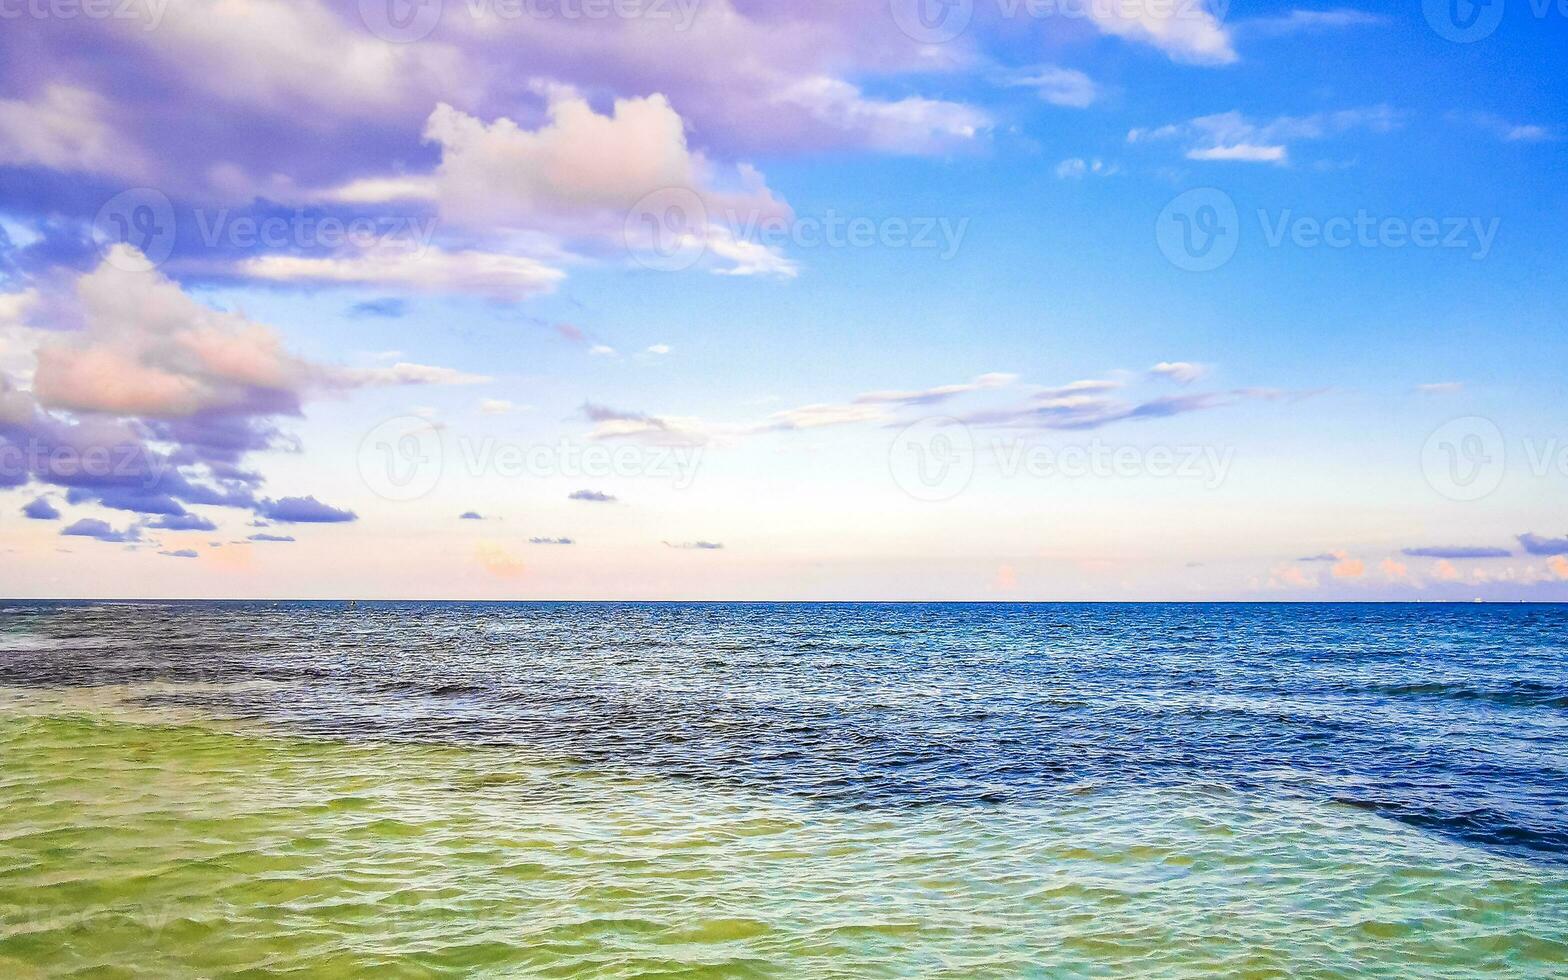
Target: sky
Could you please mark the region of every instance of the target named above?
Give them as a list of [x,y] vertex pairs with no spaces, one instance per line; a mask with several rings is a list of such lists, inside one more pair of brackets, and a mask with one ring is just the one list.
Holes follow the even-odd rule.
[[1543,0],[1446,0],[1363,6],[1192,0],[0,0],[0,596],[25,597],[929,600],[1568,600],[1568,278],[1568,7]]

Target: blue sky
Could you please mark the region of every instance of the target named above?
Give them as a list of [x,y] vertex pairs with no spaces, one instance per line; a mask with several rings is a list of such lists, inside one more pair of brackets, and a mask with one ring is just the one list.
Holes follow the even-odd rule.
[[[955,37],[909,36],[914,0],[853,3],[639,2],[598,17],[579,4],[186,2],[146,0],[116,16],[65,17],[58,6],[34,5],[0,43],[0,440],[0,592],[17,595],[1086,599],[1568,599],[1568,421],[1562,412],[1566,11],[1501,0],[1461,31],[1471,8],[1121,2],[950,5]],[[385,13],[415,13],[400,34]]]

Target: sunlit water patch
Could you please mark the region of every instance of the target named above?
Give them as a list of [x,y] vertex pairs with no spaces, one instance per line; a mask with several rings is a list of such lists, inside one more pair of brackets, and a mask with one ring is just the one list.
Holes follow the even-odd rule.
[[1568,970],[1568,866],[1565,862],[1565,614],[1553,608],[890,606],[160,604],[156,606],[10,604],[0,637],[0,975],[473,974],[955,975],[1332,972],[1537,975]]

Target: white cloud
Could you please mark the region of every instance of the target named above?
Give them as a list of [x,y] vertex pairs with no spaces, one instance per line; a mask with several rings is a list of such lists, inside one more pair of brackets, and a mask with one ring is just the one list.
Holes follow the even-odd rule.
[[242,261],[235,267],[243,275],[268,281],[349,285],[368,285],[435,293],[475,294],[501,300],[517,300],[552,292],[565,274],[530,257],[477,251],[446,251],[434,246],[421,251],[390,249],[331,257],[314,257],[276,254],[260,256]]
[[1236,144],[1228,146],[1221,146],[1193,149],[1188,151],[1186,155],[1189,160],[1207,161],[1265,162],[1282,164],[1288,162],[1286,147],[1278,145],[1264,146],[1249,144]]
[[470,74],[457,50],[431,39],[418,44],[384,44],[351,15],[347,19],[316,0],[187,0],[172,6],[155,30],[125,18],[123,37],[148,46],[172,69],[214,95],[234,103],[297,113],[304,106],[379,113],[429,97],[426,93],[439,91],[471,93],[474,87],[464,78]]
[[495,416],[509,414],[517,410],[517,406],[511,401],[502,399],[484,399],[479,404],[479,410],[481,414]]
[[615,100],[608,114],[600,114],[578,93],[564,86],[547,87],[547,121],[536,129],[526,129],[505,116],[488,122],[446,104],[438,105],[426,121],[425,138],[441,148],[441,162],[431,174],[359,179],[317,196],[347,202],[431,201],[450,226],[506,238],[509,248],[536,254],[560,241],[599,249],[614,246],[639,249],[640,211],[655,219],[676,208],[682,223],[673,231],[661,228],[659,234],[677,236],[674,245],[696,257],[709,254],[713,271],[737,275],[795,275],[796,265],[767,246],[738,238],[725,221],[750,223],[789,216],[789,208],[774,197],[759,171],[744,165],[724,170],[688,147],[685,123],[661,94]]
[[891,417],[887,409],[881,404],[813,404],[774,413],[755,431],[792,431],[855,423],[885,421]]
[[1509,126],[1503,137],[1508,142],[1535,142],[1546,141],[1554,138],[1551,130],[1544,126],[1532,124]]
[[940,386],[924,389],[900,391],[873,391],[856,396],[853,400],[855,404],[929,404],[946,400],[954,396],[981,390],[1002,388],[1017,382],[1017,375],[997,372],[982,375],[967,383]]
[[658,343],[648,346],[646,352],[657,355],[666,355],[671,353],[672,349],[668,344]]
[[827,76],[815,76],[796,82],[775,97],[782,104],[804,108],[818,119],[836,128],[857,133],[871,148],[900,153],[928,153],[954,144],[968,142],[990,128],[991,120],[985,112],[965,104],[914,97],[891,101],[868,98],[853,84]]
[[115,245],[99,268],[78,278],[76,291],[85,330],[62,336],[38,348],[34,390],[46,406],[129,415],[181,418],[206,409],[232,407],[245,403],[255,389],[296,392],[313,380],[314,368],[283,349],[279,337],[269,328],[237,314],[215,310],[193,300],[174,283],[156,272],[128,271],[145,267],[145,261],[130,245]]
[[1296,116],[1282,116],[1263,122],[1251,121],[1237,111],[1202,116],[1183,123],[1170,124],[1151,129],[1136,128],[1128,132],[1128,143],[1175,140],[1190,143],[1186,156],[1192,160],[1260,162],[1283,164],[1289,160],[1289,143],[1324,139],[1353,131],[1387,132],[1398,125],[1398,115],[1386,105]]
[[1233,28],[1235,33],[1249,36],[1274,37],[1385,24],[1389,20],[1382,16],[1351,8],[1335,8],[1324,10],[1293,9],[1282,15],[1254,18],[1236,22]]
[[1076,180],[1092,176],[1097,177],[1106,177],[1113,176],[1121,172],[1117,164],[1107,164],[1100,159],[1086,160],[1082,158],[1069,158],[1060,162],[1055,169],[1055,174],[1059,179]]
[[493,378],[463,372],[450,368],[400,362],[389,367],[366,369],[348,369],[333,373],[335,378],[354,386],[393,385],[469,385],[489,383]]
[[22,327],[28,314],[39,305],[39,295],[35,289],[24,290],[0,294],[0,330]]
[[1185,385],[1201,379],[1207,376],[1211,370],[1209,366],[1191,362],[1160,362],[1152,367],[1149,371],[1150,376],[1163,378]]
[[109,114],[109,102],[93,92],[62,84],[54,84],[45,88],[35,100],[0,99],[0,165],[39,166],[70,172],[104,173],[135,175],[145,169],[139,151],[118,138],[103,117]]
[[446,368],[409,363],[369,369],[339,369],[312,363],[287,351],[275,330],[238,313],[215,309],[198,302],[162,274],[145,269],[145,260],[130,245],[115,245],[98,268],[77,278],[72,317],[80,320],[84,329],[51,333],[37,350],[33,389],[39,401],[49,408],[174,420],[210,410],[275,413],[290,410],[306,392],[376,385],[472,384],[490,380]]
[[1091,18],[1102,32],[1129,40],[1154,46],[1176,61],[1209,65],[1228,64],[1238,60],[1229,33],[1202,2],[1149,3],[1138,0],[1112,0],[1112,2],[1094,2],[1084,5]]
[[1050,65],[1045,65],[1024,72],[1008,79],[1006,83],[1012,87],[1032,88],[1042,100],[1058,106],[1084,108],[1094,103],[1100,96],[1099,88],[1091,78],[1082,71]]

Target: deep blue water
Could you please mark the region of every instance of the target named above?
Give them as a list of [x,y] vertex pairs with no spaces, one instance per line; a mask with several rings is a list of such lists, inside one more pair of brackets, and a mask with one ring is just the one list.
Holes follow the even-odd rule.
[[1469,844],[1549,861],[1568,861],[1568,607],[1540,605],[360,603],[51,603],[0,601],[0,684],[38,686],[166,683],[146,696],[325,736],[517,745],[552,758],[808,796],[825,804],[862,807],[985,806],[1125,785],[1210,784],[1353,804]]

